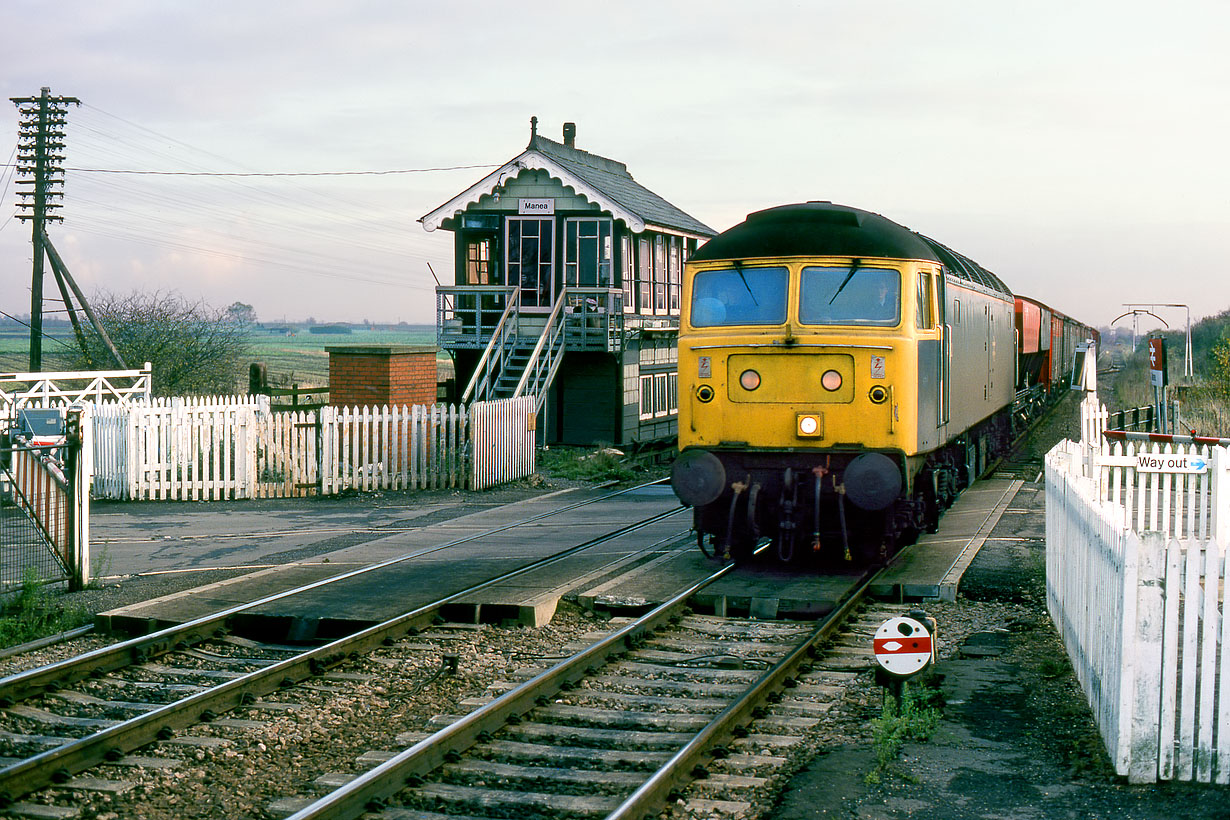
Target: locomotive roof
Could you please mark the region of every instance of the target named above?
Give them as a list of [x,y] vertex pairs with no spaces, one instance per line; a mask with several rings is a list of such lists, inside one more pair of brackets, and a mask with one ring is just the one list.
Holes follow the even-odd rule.
[[719,234],[691,255],[691,260],[698,261],[784,256],[836,256],[901,258],[933,261],[941,264],[957,277],[978,283],[992,290],[1011,295],[1009,288],[995,275],[972,260],[929,238],[875,213],[827,202],[810,202],[775,207],[749,214],[745,221]]

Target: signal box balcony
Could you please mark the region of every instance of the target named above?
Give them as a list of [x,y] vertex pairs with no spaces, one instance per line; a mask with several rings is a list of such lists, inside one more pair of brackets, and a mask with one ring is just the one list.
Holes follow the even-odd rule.
[[436,328],[438,345],[445,350],[484,350],[496,335],[508,333],[523,340],[536,340],[550,329],[560,328],[564,350],[617,352],[623,349],[624,314],[622,290],[602,287],[565,287],[554,304],[536,308],[522,306],[522,288],[502,286],[441,286],[436,288]]

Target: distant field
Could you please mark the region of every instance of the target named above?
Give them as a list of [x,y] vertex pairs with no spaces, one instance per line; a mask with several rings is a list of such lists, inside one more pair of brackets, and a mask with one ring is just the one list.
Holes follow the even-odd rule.
[[[248,355],[244,359],[244,378],[249,363],[260,362],[265,364],[271,385],[324,386],[328,379],[328,355],[324,349],[329,346],[407,344],[422,345],[435,343],[435,326],[406,325],[404,329],[380,329],[354,328],[351,333],[315,334],[304,328],[297,329],[293,335],[275,334],[259,330],[252,333]],[[28,329],[17,327],[0,327],[0,372],[25,372],[28,368]],[[64,351],[64,345],[57,340],[71,341],[71,329],[57,327],[49,331],[50,339],[45,338],[43,344],[44,370],[59,369],[65,365],[56,361],[56,353]],[[246,390],[246,383],[236,388]],[[129,363],[135,368],[142,363]]]
[[[7,325],[0,329],[0,372],[26,372],[29,368],[29,330],[23,327]],[[65,351],[65,345],[71,341],[72,333],[71,328],[56,328],[48,329],[45,335],[52,338],[44,338],[42,346],[44,365],[44,370],[59,367],[54,360],[55,356]]]
[[290,336],[257,332],[253,335],[250,350],[249,362],[260,362],[265,364],[271,385],[323,386],[328,382],[328,356],[325,347],[356,345],[412,344],[418,345],[435,344],[435,326],[407,326],[406,330],[380,330],[356,329],[350,334],[314,334],[302,329]]

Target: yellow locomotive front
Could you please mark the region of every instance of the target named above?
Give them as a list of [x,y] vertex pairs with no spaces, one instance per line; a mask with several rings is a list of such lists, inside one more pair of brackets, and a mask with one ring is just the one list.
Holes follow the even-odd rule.
[[942,302],[944,264],[918,235],[874,214],[821,202],[760,211],[700,249],[686,265],[679,349],[679,456],[672,470],[672,483],[680,500],[694,507],[697,536],[721,554],[745,557],[761,539],[772,539],[779,560],[875,561],[907,532],[934,525],[943,501],[931,470],[946,451]]

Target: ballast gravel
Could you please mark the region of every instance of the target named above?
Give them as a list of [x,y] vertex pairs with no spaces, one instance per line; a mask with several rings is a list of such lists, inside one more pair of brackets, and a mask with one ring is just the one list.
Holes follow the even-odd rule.
[[[360,755],[376,751],[396,752],[410,744],[396,742],[399,735],[434,731],[429,721],[437,715],[464,713],[463,700],[483,696],[494,682],[523,679],[526,667],[547,667],[562,655],[565,646],[610,626],[604,619],[563,601],[553,621],[544,628],[446,625],[339,668],[309,684],[270,696],[260,703],[227,714],[213,724],[201,724],[170,741],[155,743],[136,754],[157,760],[156,765],[103,765],[89,775],[120,783],[113,792],[60,788],[37,799],[79,809],[81,817],[102,820],[230,820],[241,817],[271,817],[270,804],[287,797],[314,797],[313,781],[329,773],[361,773]],[[771,777],[772,787],[758,795],[759,802],[737,815],[744,820],[754,820],[772,808],[775,792],[790,774],[827,746],[872,742],[867,715],[876,711],[881,695],[869,671],[852,677],[838,704],[820,724],[790,749],[786,766],[756,775]],[[928,611],[944,624],[940,655],[953,653],[967,634],[1010,627],[1023,619],[1036,618],[1036,611],[1022,604],[960,603],[928,606]],[[458,656],[457,672],[451,675],[442,669],[445,654]],[[667,816],[690,817],[686,799],[668,810]]]

